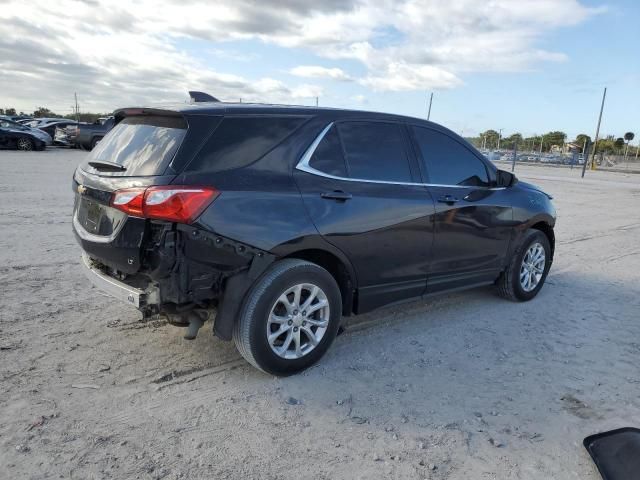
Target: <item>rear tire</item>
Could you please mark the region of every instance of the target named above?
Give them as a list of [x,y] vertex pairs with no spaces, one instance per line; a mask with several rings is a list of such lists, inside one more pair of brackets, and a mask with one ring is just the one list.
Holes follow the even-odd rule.
[[501,274],[496,283],[500,296],[513,301],[527,301],[533,299],[541,289],[546,279],[551,264],[552,254],[549,240],[543,232],[530,228],[525,234],[520,247],[515,252],[506,270]]
[[304,370],[319,360],[327,350],[335,338],[340,324],[342,305],[340,290],[331,274],[318,265],[298,259],[284,259],[273,264],[257,281],[246,295],[239,318],[234,326],[233,339],[240,354],[251,364],[264,372],[279,376],[287,376]]

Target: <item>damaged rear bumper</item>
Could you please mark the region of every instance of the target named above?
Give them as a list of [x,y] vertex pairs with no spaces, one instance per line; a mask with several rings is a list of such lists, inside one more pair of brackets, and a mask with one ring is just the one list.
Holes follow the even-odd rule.
[[159,300],[159,291],[157,287],[149,286],[144,290],[130,286],[105,273],[88,255],[82,254],[83,269],[85,274],[96,287],[115,298],[125,303],[132,305],[143,311],[147,306],[157,304]]

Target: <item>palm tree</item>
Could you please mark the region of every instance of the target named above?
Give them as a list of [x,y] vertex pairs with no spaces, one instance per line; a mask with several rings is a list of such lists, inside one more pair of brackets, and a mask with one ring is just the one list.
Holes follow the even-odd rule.
[[626,142],[626,146],[625,151],[624,158],[626,161],[628,151],[629,143],[633,140],[635,136],[633,132],[626,132],[624,135],[624,139]]

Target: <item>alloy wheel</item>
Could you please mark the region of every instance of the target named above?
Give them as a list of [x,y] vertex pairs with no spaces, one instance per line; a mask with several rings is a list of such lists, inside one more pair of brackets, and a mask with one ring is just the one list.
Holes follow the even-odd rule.
[[280,357],[287,359],[297,359],[306,355],[316,348],[322,339],[329,325],[330,313],[329,301],[324,291],[318,286],[308,283],[302,283],[290,287],[278,297],[270,312],[267,325],[267,340],[273,352]]
[[520,270],[520,285],[525,292],[530,292],[536,288],[540,282],[544,273],[546,256],[544,248],[541,243],[537,242],[529,247],[523,258]]
[[32,150],[33,146],[32,142],[29,139],[25,138],[19,138],[17,142],[17,147],[19,150],[28,151]]

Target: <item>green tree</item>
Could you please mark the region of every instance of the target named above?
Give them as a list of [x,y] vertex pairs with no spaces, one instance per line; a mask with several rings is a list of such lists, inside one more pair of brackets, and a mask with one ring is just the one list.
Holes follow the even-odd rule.
[[480,134],[481,143],[482,142],[486,148],[496,148],[498,143],[499,133],[494,130],[490,129]]
[[515,133],[511,135],[502,139],[501,146],[504,145],[505,148],[509,149],[513,149],[516,143],[518,144],[519,148],[522,146],[523,140],[522,134],[518,133]]
[[581,133],[581,134],[577,135],[574,143],[575,143],[580,146],[581,152],[582,153],[584,153],[583,149],[585,145],[585,140],[587,144],[591,144],[591,138],[589,135]]
[[624,136],[624,138],[626,141],[626,145],[624,155],[626,160],[629,148],[629,143],[634,139],[635,135],[633,132],[626,132]]
[[554,145],[561,146],[564,142],[566,138],[566,133],[559,131],[552,131],[544,134],[544,144],[549,148]]
[[15,108],[6,108],[5,111],[5,115],[12,116],[12,115],[16,115],[16,111]]
[[47,108],[43,107],[39,107],[32,113],[33,117],[37,118],[52,117],[56,117],[59,115],[57,115],[53,112]]
[[607,136],[606,138],[600,139],[598,141],[595,152],[596,153],[610,154],[614,152],[615,148],[615,140],[613,136]]

